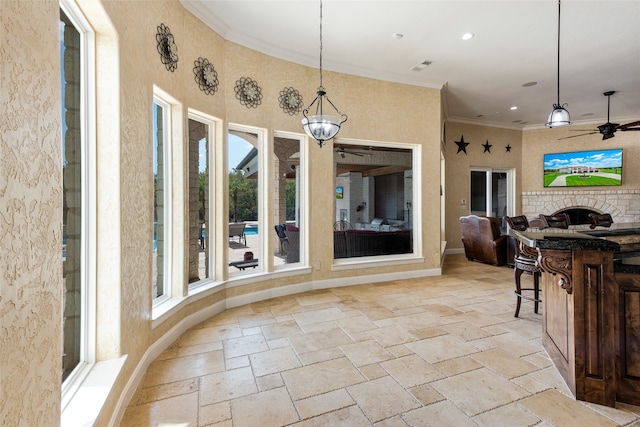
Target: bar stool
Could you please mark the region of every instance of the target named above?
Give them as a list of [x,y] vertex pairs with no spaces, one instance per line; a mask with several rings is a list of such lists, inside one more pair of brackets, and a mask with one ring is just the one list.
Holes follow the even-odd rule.
[[569,216],[564,213],[560,213],[553,215],[548,215],[540,214],[540,219],[543,220],[547,227],[555,228],[568,229],[569,225],[571,225]]
[[[537,314],[539,310],[540,296],[540,286],[539,284],[541,273],[540,269],[537,263],[537,252],[526,245],[518,241],[516,248],[516,253],[514,259],[514,280],[516,288],[514,292],[517,296],[516,307],[514,317],[518,317],[521,305],[521,301],[523,298],[534,302],[534,312]],[[506,216],[502,219],[506,221],[510,228],[519,231],[524,231],[530,226],[525,215],[510,217]],[[521,277],[524,272],[533,275],[533,288],[521,288]],[[524,291],[533,291],[533,296],[523,294]]]
[[593,229],[597,226],[610,227],[613,223],[612,217],[609,213],[599,214],[591,213],[588,215],[592,222],[589,228]]

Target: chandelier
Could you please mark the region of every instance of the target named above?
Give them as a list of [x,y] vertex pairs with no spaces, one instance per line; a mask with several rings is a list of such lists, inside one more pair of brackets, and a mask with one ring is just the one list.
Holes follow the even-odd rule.
[[[347,119],[347,115],[340,112],[326,95],[325,87],[323,87],[322,72],[322,0],[320,2],[320,59],[319,63],[320,79],[320,84],[317,90],[317,96],[303,112],[302,126],[306,133],[317,141],[321,148],[324,142],[335,137],[339,131],[341,126]],[[338,116],[324,114],[323,105],[324,100],[334,109]],[[308,114],[315,104],[315,114],[309,116]]]

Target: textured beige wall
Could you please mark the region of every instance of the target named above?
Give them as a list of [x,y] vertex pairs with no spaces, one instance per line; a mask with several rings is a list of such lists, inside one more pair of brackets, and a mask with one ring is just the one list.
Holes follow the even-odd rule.
[[[521,131],[490,127],[448,122],[446,126],[446,137],[447,141],[445,153],[446,169],[446,231],[447,249],[462,249],[461,234],[459,220],[460,216],[469,215],[470,173],[470,167],[514,168],[516,172],[515,177],[516,212],[520,212],[520,196],[522,184],[521,158],[523,153],[522,136]],[[454,141],[460,141],[464,135],[464,141],[470,143],[466,148],[466,156],[463,152],[457,153],[458,147]],[[491,146],[490,153],[485,153],[483,145],[488,141]],[[460,202],[463,198],[467,200],[467,204],[463,206]],[[504,148],[508,145],[512,146],[509,153]]]
[[0,3],[1,62],[0,111],[0,343],[0,424],[7,426],[27,425],[32,426],[55,425],[60,416],[60,391],[62,350],[61,335],[62,265],[61,260],[62,182],[60,136],[60,82],[58,36],[59,9],[58,2],[4,1]]
[[[105,360],[124,354],[129,356],[96,424],[106,426],[127,383],[149,346],[190,314],[227,297],[301,282],[359,275],[435,268],[439,267],[439,183],[440,91],[326,72],[323,78],[330,97],[349,117],[340,136],[344,138],[421,144],[423,233],[421,239],[425,263],[370,268],[366,270],[332,271],[333,245],[330,236],[333,222],[333,156],[331,144],[321,149],[313,142],[310,148],[310,260],[321,262],[322,268],[305,276],[287,277],[234,287],[194,302],[152,330],[150,289],[152,261],[148,248],[152,246],[152,192],[151,109],[154,84],[173,96],[182,106],[183,119],[176,123],[186,141],[188,107],[230,122],[273,130],[301,133],[300,116],[290,116],[281,111],[277,100],[280,90],[290,85],[301,91],[306,105],[315,97],[319,70],[282,61],[225,41],[181,7],[177,0],[145,2],[117,1],[87,1],[81,6],[97,30],[98,72],[98,185],[99,215],[97,251],[98,360]],[[59,418],[61,341],[61,235],[60,94],[58,46],[58,1],[26,1],[0,2],[4,43],[0,46],[3,62],[2,89],[2,148],[0,176],[0,239],[4,256],[0,257],[2,275],[1,305],[2,323],[0,416],[4,424],[52,425]],[[160,62],[155,39],[156,28],[161,22],[169,26],[178,44],[179,63],[175,72],[168,72]],[[199,57],[207,57],[219,72],[220,88],[214,96],[203,94],[194,82],[193,61]],[[233,88],[237,79],[246,75],[259,82],[264,98],[258,109],[247,109],[236,100]],[[226,196],[218,194],[218,202],[226,207]],[[220,162],[218,182],[224,178]],[[221,163],[222,153],[218,147],[217,158]]]

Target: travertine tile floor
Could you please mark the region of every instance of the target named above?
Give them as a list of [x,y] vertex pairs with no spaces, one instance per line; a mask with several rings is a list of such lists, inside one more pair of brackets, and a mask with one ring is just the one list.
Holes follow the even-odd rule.
[[442,276],[313,291],[230,309],[192,328],[152,363],[123,417],[122,426],[424,426],[640,426],[640,407],[620,404],[616,409],[575,401],[540,344],[541,316],[533,314],[533,305],[524,302],[519,320],[513,317],[514,302],[512,269],[469,262],[461,255],[446,256]]

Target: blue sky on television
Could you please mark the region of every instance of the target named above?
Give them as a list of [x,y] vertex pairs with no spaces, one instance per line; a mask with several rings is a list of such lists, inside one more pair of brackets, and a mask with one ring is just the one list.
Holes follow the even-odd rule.
[[621,167],[622,163],[622,149],[610,149],[606,150],[599,150],[575,152],[544,154],[544,169],[556,169],[569,166],[587,166],[601,168]]

